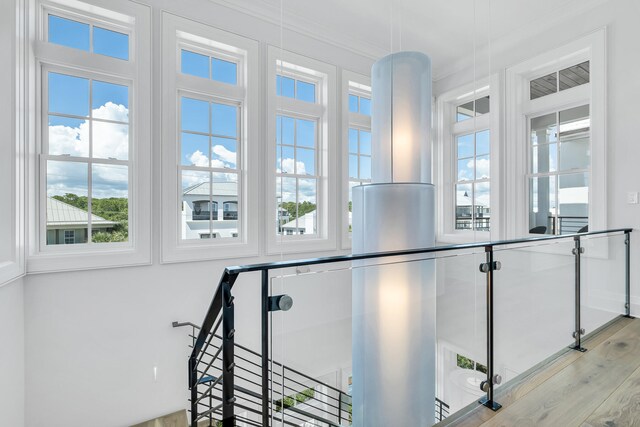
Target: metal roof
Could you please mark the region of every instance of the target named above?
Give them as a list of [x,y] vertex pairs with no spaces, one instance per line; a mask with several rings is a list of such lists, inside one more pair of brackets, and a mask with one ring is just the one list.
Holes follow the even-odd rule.
[[[212,196],[238,196],[237,184],[236,182],[213,182]],[[210,193],[211,183],[207,182],[203,182],[186,188],[183,191],[183,195],[197,195],[208,196]]]
[[[51,228],[66,226],[88,226],[88,212],[84,210],[68,204],[51,197],[47,197],[47,226]],[[93,228],[104,228],[116,225],[117,223],[105,219],[92,213],[91,220]]]

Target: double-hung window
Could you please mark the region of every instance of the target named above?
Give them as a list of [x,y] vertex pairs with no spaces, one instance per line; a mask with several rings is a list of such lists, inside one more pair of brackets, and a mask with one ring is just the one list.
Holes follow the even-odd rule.
[[347,71],[343,71],[343,124],[345,128],[343,134],[343,185],[346,196],[343,205],[343,247],[349,248],[352,225],[352,191],[353,187],[371,182],[371,91],[370,82],[367,77]]
[[329,157],[334,155],[334,143],[330,137],[334,132],[333,120],[329,120],[329,115],[335,115],[334,108],[335,68],[320,62],[271,48],[269,53],[269,112],[272,141],[270,148],[273,174],[270,209],[272,221],[269,226],[269,250],[273,252],[290,250],[316,250],[322,247],[335,247],[335,232],[332,226],[334,216],[328,214],[334,207],[334,201],[330,202],[329,189],[333,182],[333,168],[330,168]]
[[491,175],[492,147],[496,145],[492,140],[491,97],[489,93],[489,85],[477,89],[466,87],[443,95],[438,99],[439,129],[439,137],[437,145],[439,164],[436,168],[439,183],[442,189],[439,197],[440,223],[440,239],[448,239],[488,238],[492,223],[492,197],[491,191],[494,180]]
[[[86,2],[75,2],[73,8],[52,3],[39,3],[38,16],[41,31],[33,52],[37,62],[40,106],[39,137],[37,141],[38,165],[38,212],[34,219],[31,250],[33,270],[48,269],[47,255],[74,254],[72,260],[76,266],[86,267],[149,262],[150,233],[148,220],[142,220],[150,203],[149,120],[149,101],[148,8],[115,0],[110,11]],[[109,257],[91,255],[109,250]]]
[[511,210],[519,222],[511,226],[513,237],[524,234],[566,234],[606,228],[606,157],[604,123],[605,87],[604,74],[604,31],[599,31],[508,69],[506,74],[507,90],[511,95],[507,99],[507,135],[513,155],[509,157],[513,179],[509,199]]
[[257,248],[256,224],[259,216],[255,190],[249,182],[256,175],[250,174],[252,157],[257,154],[253,148],[255,136],[255,120],[250,124],[248,113],[257,109],[255,67],[257,46],[253,41],[201,24],[164,13],[163,88],[164,113],[163,128],[163,212],[163,229],[167,231],[163,236],[163,260],[168,262],[195,259],[205,259],[256,254]]

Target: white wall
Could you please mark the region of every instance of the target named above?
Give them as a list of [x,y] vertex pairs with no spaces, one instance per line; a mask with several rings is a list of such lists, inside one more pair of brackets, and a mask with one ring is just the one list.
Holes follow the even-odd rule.
[[17,427],[24,426],[25,410],[25,362],[24,299],[23,295],[24,289],[23,279],[20,278],[10,283],[0,287],[0,337],[1,341],[0,348],[0,426],[13,426]]
[[[640,38],[640,27],[636,24],[640,18],[640,4],[635,0],[596,1],[599,6],[575,16],[556,14],[542,27],[537,23],[538,27],[524,27],[521,32],[502,39],[492,41],[491,54],[481,49],[477,56],[476,70],[487,70],[490,64],[492,72],[500,74],[504,69],[570,42],[595,30],[607,27],[607,168],[608,228],[630,227],[640,229],[640,204],[630,205],[626,203],[626,192],[631,191],[640,191],[640,170],[637,159],[640,159],[640,146],[637,142],[640,134],[640,121],[636,119],[636,106],[640,85],[636,70],[640,69],[640,51],[637,47],[637,42]],[[632,283],[632,314],[640,315],[640,272],[638,268],[640,257],[640,234],[632,233],[631,279]],[[435,82],[434,89],[436,96],[474,80],[474,68],[470,67]],[[478,79],[485,74],[475,74]]]

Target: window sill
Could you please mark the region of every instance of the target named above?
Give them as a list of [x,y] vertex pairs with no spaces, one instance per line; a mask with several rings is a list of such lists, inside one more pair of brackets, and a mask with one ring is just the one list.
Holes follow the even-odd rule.
[[186,243],[171,246],[167,244],[163,247],[161,258],[161,263],[166,264],[199,261],[206,261],[257,257],[259,254],[257,243],[235,242],[217,242],[214,244],[206,243],[196,240],[190,244]]
[[86,252],[42,253],[34,254],[28,257],[27,262],[26,271],[28,274],[67,271],[73,271],[108,268],[124,267],[142,265],[149,265],[152,263],[150,250],[122,249],[116,249],[106,250]]

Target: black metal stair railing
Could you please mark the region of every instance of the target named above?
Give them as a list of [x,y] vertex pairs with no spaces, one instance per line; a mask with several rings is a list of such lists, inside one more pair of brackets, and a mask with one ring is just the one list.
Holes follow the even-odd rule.
[[[269,314],[274,308],[273,297],[269,295],[270,271],[289,268],[414,255],[433,255],[445,252],[484,248],[487,262],[480,264],[480,271],[486,274],[486,342],[487,377],[480,387],[487,395],[479,402],[496,411],[501,407],[494,399],[494,388],[501,380],[494,370],[494,276],[500,268],[500,261],[494,259],[494,248],[526,243],[573,239],[575,243],[574,253],[576,266],[575,289],[575,348],[580,349],[580,337],[582,330],[580,324],[580,239],[586,236],[623,233],[625,237],[625,315],[630,315],[630,227],[555,236],[549,235],[504,241],[486,242],[387,252],[338,256],[231,267],[225,269],[199,332],[194,335],[192,352],[189,358],[189,383],[192,427],[203,425],[230,427],[240,422],[250,426],[269,427],[275,423],[296,426],[312,421],[313,425],[337,427],[350,421],[351,402],[345,393],[270,359],[269,354],[270,333]],[[261,351],[254,351],[235,343],[235,302],[231,290],[239,275],[251,272],[261,272]],[[448,406],[436,400],[436,419],[440,419],[448,413]]]

